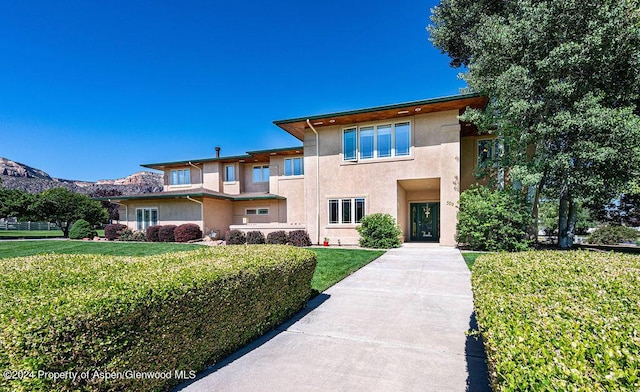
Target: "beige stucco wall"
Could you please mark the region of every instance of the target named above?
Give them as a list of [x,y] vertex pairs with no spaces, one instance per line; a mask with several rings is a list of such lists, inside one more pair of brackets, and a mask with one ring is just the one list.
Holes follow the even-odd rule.
[[[319,233],[316,218],[316,179],[315,135],[309,130],[305,135],[305,184],[306,226],[314,243],[327,237],[333,242],[338,239],[344,244],[356,244],[359,237],[354,225],[328,225],[328,200],[334,198],[364,197],[366,201],[366,214],[379,212],[391,214],[399,221],[408,240],[407,202],[409,195],[399,189],[398,180],[440,178],[441,228],[440,244],[454,246],[455,224],[457,211],[455,207],[459,197],[460,175],[460,129],[457,110],[402,117],[399,121],[412,121],[412,147],[410,156],[356,162],[344,162],[342,156],[342,130],[348,126],[319,127],[320,168],[319,185],[320,196],[319,217]],[[381,124],[386,122],[363,123],[356,125]]]
[[158,208],[158,224],[163,225],[169,225],[171,224],[178,225],[186,223],[194,223],[202,226],[201,209],[199,204],[185,199],[151,199],[149,200],[130,200],[125,202],[128,207],[128,215],[124,215],[126,210],[123,205],[120,208],[120,223],[125,224],[132,229],[137,229],[136,224],[136,208]]
[[[252,163],[240,164],[243,168],[242,172],[242,184],[241,186],[242,192],[250,193],[253,192],[269,192],[269,181],[263,182],[253,182],[253,166],[270,166],[269,162],[255,162],[257,163]],[[271,172],[271,166],[270,169]]]
[[221,186],[223,179],[222,177],[224,176],[223,167],[219,162],[207,162],[202,165],[203,171],[203,182],[202,187],[208,189],[218,192],[221,191]]
[[213,231],[217,232],[218,236],[217,238],[222,239],[229,228],[233,221],[233,206],[231,201],[206,198],[204,200],[204,225],[203,234],[208,235]]
[[[279,218],[281,214],[281,210],[286,213],[286,206],[282,201],[275,199],[267,199],[263,200],[243,201],[237,201],[233,203],[233,213],[232,224],[237,225],[243,224],[245,218],[248,223],[273,223],[278,222],[285,223],[287,219],[281,221]],[[246,209],[253,209],[256,208],[269,208],[269,215],[246,215]]]
[[279,222],[287,222],[297,225],[303,225],[305,222],[305,209],[304,188],[305,184],[304,179],[304,175],[300,176],[284,176],[284,162],[285,158],[291,158],[304,157],[301,153],[300,155],[290,156],[285,157],[279,156],[272,157],[270,163],[270,173],[269,192],[286,198],[286,201],[282,201],[284,208],[280,210]]

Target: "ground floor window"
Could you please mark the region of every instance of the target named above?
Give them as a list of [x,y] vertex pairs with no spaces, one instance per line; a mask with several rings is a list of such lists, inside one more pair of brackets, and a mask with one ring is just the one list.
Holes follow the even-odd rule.
[[246,215],[268,215],[269,213],[269,209],[267,208],[251,208],[245,210]]
[[136,214],[137,230],[141,231],[146,230],[149,226],[158,225],[158,209],[154,207],[152,208],[136,208]]
[[349,224],[360,223],[365,214],[365,198],[343,198],[341,199],[329,199],[328,204],[329,224]]

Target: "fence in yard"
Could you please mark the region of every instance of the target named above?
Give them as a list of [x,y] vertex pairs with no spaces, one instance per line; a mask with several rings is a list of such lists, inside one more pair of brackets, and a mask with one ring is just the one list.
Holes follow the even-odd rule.
[[18,222],[0,221],[0,231],[5,230],[10,230],[33,231],[40,231],[59,230],[59,228],[56,224],[48,222]]

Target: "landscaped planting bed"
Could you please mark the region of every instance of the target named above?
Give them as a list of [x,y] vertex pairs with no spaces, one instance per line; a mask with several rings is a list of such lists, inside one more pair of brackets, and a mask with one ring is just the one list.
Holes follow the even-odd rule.
[[[311,251],[287,246],[255,245],[246,246],[202,248],[192,251],[137,257],[126,257],[82,254],[74,255],[50,254],[0,260],[0,367],[4,377],[0,377],[0,390],[32,391],[99,390],[125,390],[148,391],[165,390],[189,377],[282,322],[303,307],[310,293],[317,256]],[[54,381],[48,377],[75,374],[77,378]]]
[[602,391],[617,390],[640,391],[640,257],[613,253],[544,251],[540,252],[506,253],[481,255],[473,266],[472,281],[477,318],[489,361],[489,371],[494,391],[523,390],[598,390]]

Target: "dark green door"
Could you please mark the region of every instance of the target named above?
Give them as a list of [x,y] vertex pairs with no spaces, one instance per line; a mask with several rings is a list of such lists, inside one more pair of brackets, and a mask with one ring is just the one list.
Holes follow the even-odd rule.
[[410,241],[439,241],[439,232],[440,226],[439,215],[440,203],[410,203],[410,228],[411,230]]

